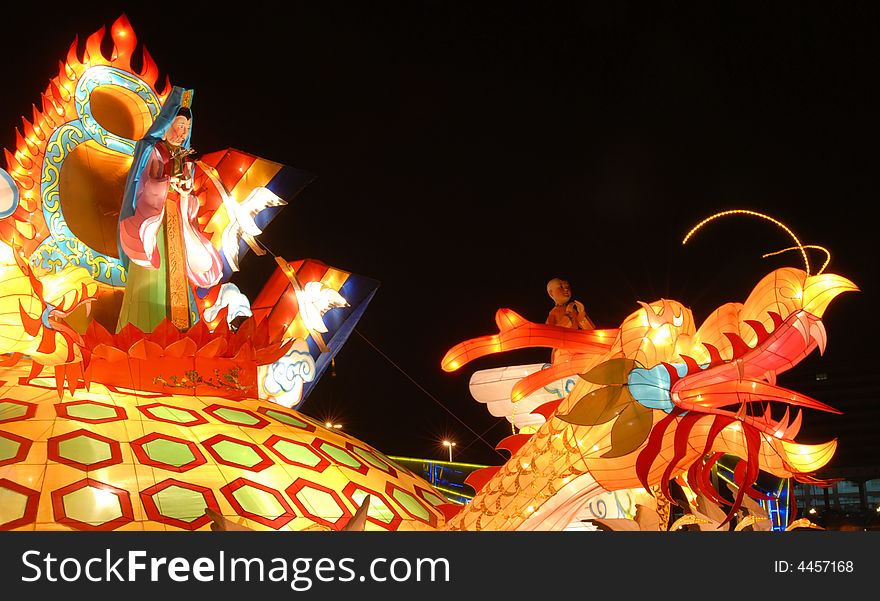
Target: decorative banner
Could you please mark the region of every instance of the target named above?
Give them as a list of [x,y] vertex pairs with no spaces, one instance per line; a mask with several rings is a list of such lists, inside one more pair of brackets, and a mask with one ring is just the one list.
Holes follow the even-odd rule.
[[241,259],[251,249],[261,254],[264,252],[253,237],[261,233],[282,208],[313,180],[314,176],[308,172],[263,159],[238,150],[228,150],[206,154],[197,164],[199,168],[193,191],[204,203],[199,212],[199,220],[215,248],[220,252],[223,259],[223,282],[228,281],[232,274],[238,270]]
[[[267,322],[271,331],[282,331],[284,340],[302,341],[294,352],[283,360],[281,365],[268,367],[262,383],[268,396],[274,396],[268,391],[281,389],[287,392],[301,388],[301,399],[286,398],[281,404],[296,407],[304,401],[351,333],[378,289],[378,281],[330,267],[319,261],[309,259],[280,264],[250,307],[257,322]],[[346,306],[339,306],[339,300],[328,300],[321,290],[332,292],[343,300]],[[308,289],[319,291],[317,296],[309,296]],[[307,358],[314,362],[313,368]],[[317,314],[317,318],[306,319]]]

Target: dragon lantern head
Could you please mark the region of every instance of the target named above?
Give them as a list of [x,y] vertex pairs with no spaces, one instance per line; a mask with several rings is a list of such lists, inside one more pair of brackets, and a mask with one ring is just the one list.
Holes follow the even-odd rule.
[[[444,365],[465,362],[487,353],[529,346],[551,346],[569,351],[560,362],[517,383],[513,393],[521,398],[545,383],[546,378],[578,374],[577,383],[566,398],[535,410],[547,419],[537,432],[503,444],[514,453],[502,468],[491,468],[472,480],[479,492],[471,504],[450,520],[450,528],[562,528],[589,496],[611,490],[658,487],[669,498],[668,481],[686,474],[688,484],[718,503],[731,505],[728,520],[735,514],[745,495],[762,498],[753,486],[761,469],[780,477],[820,483],[810,474],[829,462],[836,448],[836,440],[814,446],[796,443],[804,409],[838,412],[825,404],[777,385],[775,376],[795,366],[814,349],[824,351],[826,340],[822,317],[829,303],[842,292],[858,289],[849,279],[831,274],[810,276],[800,269],[782,267],[761,279],[745,302],[721,305],[697,329],[691,311],[680,303],[666,299],[643,304],[615,330],[581,331],[531,323],[523,319],[498,319],[502,332],[462,343],[448,352]],[[720,497],[707,478],[716,460],[729,453],[741,458],[733,474],[739,491],[733,504]],[[773,411],[771,405],[785,405],[784,415]]]
[[[752,487],[760,468],[782,477],[811,480],[810,473],[825,465],[833,455],[837,441],[816,445],[797,444],[795,438],[802,423],[802,408],[840,413],[827,405],[776,384],[776,375],[792,368],[817,347],[823,353],[827,339],[821,318],[832,298],[845,291],[858,289],[848,279],[831,274],[809,276],[802,270],[788,268],[776,270],[763,279],[745,302],[722,305],[694,332],[690,310],[666,300],[644,305],[622,323],[615,356],[601,362],[586,373],[556,417],[575,426],[594,426],[611,422],[609,449],[599,456],[608,460],[633,455],[637,480],[646,488],[659,484],[668,495],[667,482],[687,468],[690,483],[724,503],[709,487],[705,472],[725,452],[741,457],[735,477],[741,488],[730,515],[736,510],[744,494],[758,494]],[[775,418],[771,405],[785,405],[783,416]]]

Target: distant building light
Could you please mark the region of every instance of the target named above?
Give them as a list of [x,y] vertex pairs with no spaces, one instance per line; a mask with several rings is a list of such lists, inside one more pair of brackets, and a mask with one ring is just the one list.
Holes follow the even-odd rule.
[[817,373],[816,376],[816,381],[824,381],[828,379],[828,374],[823,372],[824,373]]

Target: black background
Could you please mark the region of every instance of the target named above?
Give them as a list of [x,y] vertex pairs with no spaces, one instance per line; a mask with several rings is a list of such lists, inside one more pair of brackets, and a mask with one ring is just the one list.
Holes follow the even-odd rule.
[[[318,178],[275,219],[262,238],[271,249],[291,260],[309,257],[383,282],[358,329],[337,357],[334,377],[327,373],[302,408],[306,413],[343,423],[344,430],[390,454],[444,458],[443,437],[456,439],[456,460],[498,464],[504,457],[491,449],[511,428],[469,397],[468,378],[478,368],[547,360],[543,348],[480,360],[451,375],[438,367],[445,350],[464,339],[495,332],[494,310],[506,306],[542,323],[551,305],[544,288],[550,277],[566,277],[599,327],[615,327],[642,301],[673,297],[691,307],[698,322],[723,302],[743,300],[756,282],[775,266],[803,266],[796,252],[763,260],[760,255],[792,245],[789,238],[771,223],[746,216],[715,221],[683,248],[681,238],[699,220],[722,209],[743,208],[765,212],[789,225],[805,243],[825,245],[834,254],[828,271],[850,277],[863,291],[836,299],[824,317],[830,343],[825,358],[811,357],[779,381],[842,409],[844,416],[806,415],[802,439],[808,443],[840,436],[840,449],[832,466],[876,465],[878,416],[876,227],[871,211],[876,200],[878,11],[875,3],[688,3],[644,8],[627,2],[480,3],[415,0],[407,2],[135,3],[49,5],[28,2],[0,9],[0,54],[3,58],[0,146],[12,148],[15,128],[56,71],[75,35],[83,39],[124,12],[171,83],[195,88],[193,145],[202,152],[232,147],[313,172]],[[274,268],[272,260],[248,255],[234,281],[253,296]],[[435,398],[428,396],[366,343],[362,334]]]

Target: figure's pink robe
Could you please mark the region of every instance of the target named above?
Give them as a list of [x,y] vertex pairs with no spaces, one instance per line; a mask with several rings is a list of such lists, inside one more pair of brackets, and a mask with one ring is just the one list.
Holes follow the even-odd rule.
[[[143,171],[136,195],[136,209],[133,215],[120,222],[120,245],[131,261],[147,269],[156,269],[160,267],[161,257],[157,245],[157,239],[163,223],[166,200],[169,195],[170,169],[172,162],[164,143],[158,143],[154,148],[147,166]],[[200,230],[196,221],[199,206],[198,199],[193,195],[184,196],[171,192],[177,200],[176,205],[179,213],[187,276],[188,280],[197,287],[208,288],[217,284],[222,276],[222,262],[218,252]],[[153,177],[158,170],[162,177]]]

